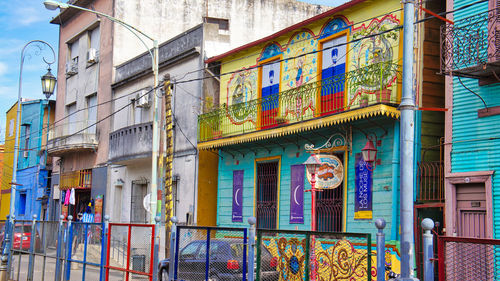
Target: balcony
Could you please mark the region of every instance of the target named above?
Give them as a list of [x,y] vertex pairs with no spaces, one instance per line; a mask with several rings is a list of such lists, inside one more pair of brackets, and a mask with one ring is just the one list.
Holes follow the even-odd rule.
[[496,73],[500,70],[500,25],[499,16],[496,10],[490,10],[464,19],[456,21],[452,24],[448,24],[441,26],[441,73],[444,74],[479,79],[485,82],[494,79],[497,83],[499,78]]
[[444,165],[442,161],[428,161],[418,163],[417,188],[417,203],[444,203]]
[[[365,116],[377,116],[376,110],[383,111],[389,108],[384,105],[393,106],[399,104],[401,79],[400,65],[389,62],[381,62],[319,81],[311,82],[301,86],[269,96],[263,99],[259,99],[233,104],[228,106],[224,104],[220,107],[212,111],[198,116],[198,141],[202,147],[202,143],[226,137],[239,135],[302,123],[315,119],[325,119],[337,115],[342,120],[353,120]],[[396,114],[395,108],[391,107],[392,116]],[[302,127],[296,131],[303,131]],[[337,123],[342,121],[331,121]]]
[[95,121],[86,120],[84,121],[70,122],[56,125],[54,128],[50,129],[49,133],[48,152],[50,156],[60,156],[65,154],[86,151],[93,151],[97,150],[98,144],[98,140],[96,134],[96,126],[94,125]]
[[128,160],[142,158],[150,157],[152,152],[152,122],[129,126],[115,131],[110,134],[109,160],[114,163]]
[[73,188],[78,189],[90,189],[92,181],[92,169],[86,169],[84,170],[74,171],[70,172],[62,173],[60,179],[59,189],[64,190]]

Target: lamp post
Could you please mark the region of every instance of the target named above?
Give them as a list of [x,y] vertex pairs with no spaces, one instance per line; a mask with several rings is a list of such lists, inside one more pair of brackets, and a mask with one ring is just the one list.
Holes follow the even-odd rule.
[[[19,142],[20,132],[21,114],[22,92],[22,74],[24,62],[26,56],[25,52],[27,47],[33,44],[41,51],[43,50],[43,45],[48,46],[52,52],[54,58],[50,61],[47,61],[45,57],[42,57],[43,61],[48,64],[48,73],[42,77],[42,84],[43,92],[45,95],[54,90],[56,79],[50,72],[50,65],[54,63],[56,58],[53,47],[48,43],[42,40],[32,40],[24,45],[21,52],[19,81],[17,106],[16,125],[16,131],[14,149],[11,189],[9,215],[9,223],[10,225],[9,230],[6,234],[5,245],[2,252],[3,257],[10,256],[7,260],[7,269],[10,269],[10,264],[12,259],[10,250],[12,246],[13,241],[12,237],[14,226],[15,205],[17,178],[17,166],[19,150]],[[4,270],[4,258],[2,258],[2,266],[0,271]],[[5,276],[4,271],[0,276],[0,280]],[[39,55],[39,52],[34,53]]]
[[[159,53],[158,41],[135,27],[109,15],[103,13],[67,3],[63,3],[52,0],[46,0],[44,3],[45,7],[50,10],[72,8],[96,14],[104,17],[123,26],[136,36],[146,48],[150,55],[152,60],[152,69],[154,77],[153,98],[153,129],[152,152],[151,192],[151,201],[150,199],[151,210],[153,213],[150,217],[150,223],[155,223],[155,217],[161,215],[161,203],[162,198],[158,199],[158,183],[162,184],[163,178],[163,174],[158,177],[159,143],[159,117],[161,114],[156,93],[159,82],[159,60],[158,51]],[[141,35],[153,42],[153,52],[143,40],[140,35]]]
[[[311,192],[311,231],[317,231],[316,218],[316,192],[321,191],[315,188],[316,181],[315,177],[321,164],[321,162],[315,154],[311,154],[307,160],[303,164],[305,165],[308,172],[311,176],[311,189],[305,192]],[[312,248],[311,257],[312,263],[311,274],[311,280],[316,280],[316,275],[318,264],[315,255],[315,237],[316,236],[312,235]]]

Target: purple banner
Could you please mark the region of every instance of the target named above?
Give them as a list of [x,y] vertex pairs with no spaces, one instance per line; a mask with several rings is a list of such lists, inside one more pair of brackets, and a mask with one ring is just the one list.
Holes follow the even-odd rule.
[[304,224],[304,165],[292,165],[291,168],[290,203],[290,223]]
[[243,209],[243,170],[236,170],[234,171],[233,172],[233,189],[232,212],[232,222],[241,222],[243,221],[243,217],[242,213]]
[[367,164],[362,158],[361,153],[356,155],[355,168],[355,219],[372,219],[372,171],[368,170]]

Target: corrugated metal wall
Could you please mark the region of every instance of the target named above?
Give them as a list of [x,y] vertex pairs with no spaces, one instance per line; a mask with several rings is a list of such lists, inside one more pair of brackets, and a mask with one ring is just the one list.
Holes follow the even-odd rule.
[[[459,80],[456,77],[453,82],[453,142],[451,155],[452,165],[452,172],[484,171],[491,170],[497,171],[493,176],[492,188],[493,202],[494,238],[500,238],[500,153],[497,152],[500,147],[500,115],[480,118],[477,117],[477,110],[484,108],[482,101],[476,96],[461,85]],[[477,79],[472,79],[460,78],[465,86],[481,96],[485,101],[488,107],[495,106],[500,106],[500,83],[479,87]],[[488,10],[488,2],[485,2],[454,13],[455,20],[463,19],[484,11]],[[463,1],[455,1],[455,9],[469,3],[476,2],[471,0]]]

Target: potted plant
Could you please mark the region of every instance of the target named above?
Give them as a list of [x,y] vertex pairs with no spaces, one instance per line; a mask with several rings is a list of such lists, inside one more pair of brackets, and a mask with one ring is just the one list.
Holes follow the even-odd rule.
[[362,94],[360,97],[360,103],[359,101],[360,107],[364,107],[368,106],[368,94]]
[[286,117],[282,116],[279,116],[275,117],[275,120],[276,124],[286,124],[288,123],[288,119],[287,121]]
[[377,98],[377,102],[387,103],[390,102],[391,94],[391,89],[387,88],[383,88],[385,89],[375,91],[376,96]]

